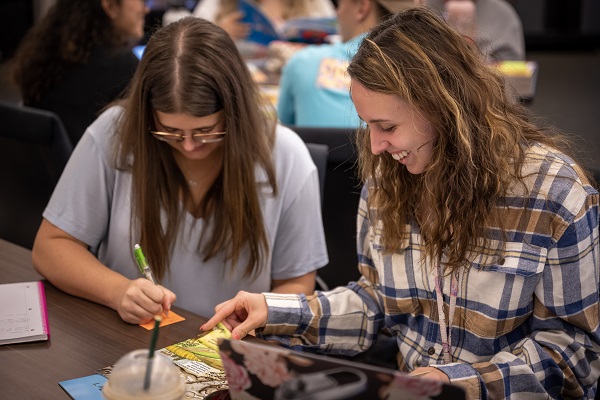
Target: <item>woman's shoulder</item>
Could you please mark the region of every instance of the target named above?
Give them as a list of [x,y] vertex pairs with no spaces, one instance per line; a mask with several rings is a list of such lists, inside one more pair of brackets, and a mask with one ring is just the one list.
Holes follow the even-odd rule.
[[292,153],[296,154],[303,153],[306,148],[305,144],[298,134],[288,127],[277,123],[275,130],[275,142],[274,151],[279,151],[287,153]]
[[558,150],[543,144],[534,143],[526,151],[526,160],[522,169],[522,175],[531,193],[542,197],[548,201],[560,203],[570,209],[569,203],[576,208],[587,197],[598,193],[589,180],[581,166],[569,156]]
[[531,144],[526,150],[525,155],[525,162],[523,168],[523,175],[525,176],[536,171],[551,176],[557,176],[567,178],[577,179],[579,175],[576,169],[576,162],[570,157],[561,151],[547,145],[535,142]]
[[95,130],[103,130],[110,127],[114,127],[118,121],[122,116],[124,109],[123,105],[112,105],[104,109],[90,126],[90,129]]
[[275,142],[273,151],[273,155],[276,171],[293,167],[299,171],[303,170],[310,171],[314,168],[310,154],[303,140],[299,137],[297,133],[285,126],[278,124],[276,127]]
[[75,163],[76,167],[71,167],[71,171],[76,171],[76,173],[85,173],[87,168],[96,167],[98,162],[105,166],[105,171],[114,171],[113,153],[116,133],[119,118],[122,113],[122,107],[118,106],[114,106],[107,109],[98,116],[98,118],[89,125],[80,139],[77,144],[70,159],[69,164]]
[[114,105],[105,109],[94,121],[87,129],[84,135],[88,135],[96,144],[99,147],[106,150],[113,142],[116,133],[118,124],[123,112],[123,107],[119,105]]

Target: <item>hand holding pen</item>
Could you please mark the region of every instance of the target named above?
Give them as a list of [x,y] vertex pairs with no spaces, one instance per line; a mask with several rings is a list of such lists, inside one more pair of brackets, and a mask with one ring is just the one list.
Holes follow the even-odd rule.
[[158,286],[155,280],[150,267],[147,262],[140,245],[135,243],[134,250],[134,255],[139,268],[142,275],[148,280],[159,287],[163,290],[163,296],[160,302],[166,315],[168,315],[168,313],[172,304],[175,300],[175,295],[171,292],[165,289],[161,286]]
[[156,286],[156,282],[154,278],[151,270],[147,262],[140,245],[135,243],[134,250],[134,255],[141,273]]

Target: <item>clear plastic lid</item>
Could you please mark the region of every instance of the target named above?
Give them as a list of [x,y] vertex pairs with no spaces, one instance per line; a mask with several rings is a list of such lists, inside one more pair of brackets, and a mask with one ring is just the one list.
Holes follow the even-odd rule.
[[148,349],[140,349],[129,353],[122,357],[114,366],[108,380],[103,389],[103,397],[108,400],[120,399],[118,400],[141,399],[153,400],[155,399],[168,400],[183,399],[185,392],[185,384],[180,376],[179,369],[168,357],[156,352],[151,362],[151,372],[149,376],[149,389],[144,391],[144,383],[148,366]]

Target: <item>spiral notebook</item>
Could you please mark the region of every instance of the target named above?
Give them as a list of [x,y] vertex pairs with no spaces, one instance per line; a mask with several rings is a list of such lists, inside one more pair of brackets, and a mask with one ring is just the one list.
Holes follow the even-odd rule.
[[4,284],[0,284],[0,345],[46,340],[49,338],[49,326],[43,282],[39,281],[27,282]]

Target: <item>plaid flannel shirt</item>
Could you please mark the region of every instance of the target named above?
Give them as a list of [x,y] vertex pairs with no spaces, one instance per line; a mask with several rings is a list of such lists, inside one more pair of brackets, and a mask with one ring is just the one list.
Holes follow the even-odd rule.
[[[460,282],[452,330],[452,363],[443,364],[434,276],[431,266],[422,260],[418,226],[409,224],[410,242],[403,252],[387,255],[382,253],[380,221],[371,220],[366,204],[368,191],[363,187],[357,220],[359,269],[363,275],[358,282],[326,292],[316,292],[312,296],[264,294],[269,307],[268,322],[261,335],[277,339],[290,346],[304,346],[316,351],[351,355],[369,348],[376,339],[379,330],[386,329],[397,338],[399,349],[398,361],[400,370],[408,372],[420,366],[434,366],[447,374],[451,382],[465,388],[469,399],[499,399],[594,398],[597,380],[600,374],[599,281],[599,196],[597,191],[577,173],[578,167],[566,156],[539,145],[533,145],[528,153],[528,160],[523,170],[526,186],[516,185],[508,196],[505,222],[508,238],[501,254],[482,265],[484,252],[466,269]],[[449,276],[444,283],[443,298],[447,315],[449,284]]]

